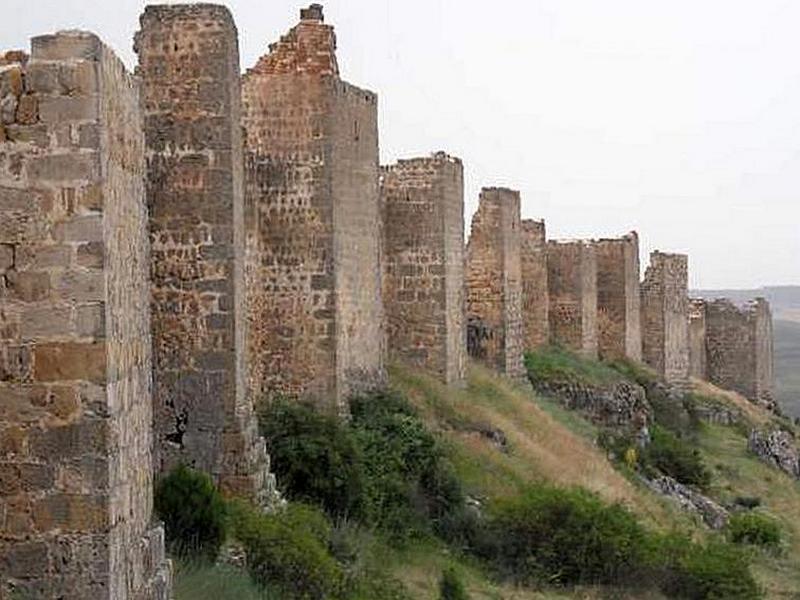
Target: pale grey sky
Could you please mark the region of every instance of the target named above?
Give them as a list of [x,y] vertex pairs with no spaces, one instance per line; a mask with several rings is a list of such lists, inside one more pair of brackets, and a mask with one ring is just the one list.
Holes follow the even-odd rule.
[[[800,60],[800,2],[787,0],[497,0],[488,3],[452,0],[332,0],[325,3],[326,21],[336,26],[343,78],[379,93],[382,162],[443,149],[464,159],[466,175],[466,218],[469,223],[481,185],[505,185],[522,191],[523,217],[546,218],[550,237],[599,237],[639,230],[645,255],[652,249],[689,253],[691,286],[711,288],[800,283]],[[131,46],[143,2],[136,0],[1,0],[0,48],[27,47],[29,36],[71,27],[96,31],[132,66],[134,62]],[[297,22],[299,8],[308,3],[279,0],[228,0],[239,27],[243,69],[254,63],[270,42]]]

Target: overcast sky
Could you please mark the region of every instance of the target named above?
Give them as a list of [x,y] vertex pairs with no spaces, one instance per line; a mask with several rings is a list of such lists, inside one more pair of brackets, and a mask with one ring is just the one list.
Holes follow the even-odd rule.
[[[549,238],[610,236],[636,229],[641,234],[643,258],[653,249],[689,253],[691,286],[708,288],[800,284],[800,40],[800,1],[787,0],[496,0],[487,3],[456,0],[332,0],[325,3],[326,21],[336,26],[343,78],[380,93],[381,162],[445,150],[464,159],[466,179],[466,217],[469,223],[481,185],[503,185],[521,190],[523,217],[546,218]],[[28,47],[28,37],[69,27],[96,31],[132,66],[132,39],[144,1],[130,0],[1,0],[5,18],[0,21],[0,48]],[[243,69],[255,62],[272,40],[296,23],[301,2],[278,0],[229,0],[239,28]]]

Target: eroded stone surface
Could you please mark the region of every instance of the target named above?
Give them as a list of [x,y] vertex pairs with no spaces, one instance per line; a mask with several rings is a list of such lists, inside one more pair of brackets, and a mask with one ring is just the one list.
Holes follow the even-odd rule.
[[689,340],[688,321],[689,317],[688,284],[688,260],[686,255],[652,252],[641,288],[643,361],[665,378],[668,383],[680,387],[688,387],[689,367]]
[[526,350],[533,350],[549,344],[549,302],[546,235],[545,222],[526,219],[522,219],[521,224],[521,261],[523,297],[522,306],[524,333],[524,346]]
[[274,489],[263,439],[259,438],[247,379],[248,359],[244,282],[244,230],[243,153],[240,119],[240,86],[237,32],[228,9],[212,4],[148,6],[143,14],[136,42],[143,93],[144,126],[147,149],[147,194],[150,211],[154,401],[157,468],[163,472],[182,462],[211,474],[226,493],[248,496],[261,503],[267,502]]
[[550,338],[551,342],[572,350],[588,358],[597,358],[598,349],[597,306],[597,255],[593,242],[577,240],[579,241],[549,241],[547,247]]
[[638,233],[632,232],[620,238],[598,240],[594,243],[597,257],[597,306],[598,348],[600,357],[609,360],[627,358],[636,361],[642,361],[640,277]]
[[380,213],[378,183],[377,95],[344,82],[339,76],[334,29],[325,23],[319,5],[302,11],[300,23],[270,47],[269,53],[244,75],[242,93],[246,156],[246,272],[249,331],[246,343],[253,359],[247,376],[259,401],[275,396],[309,398],[335,412],[346,413],[348,396],[385,385],[385,344],[380,265]]
[[467,248],[467,296],[468,350],[470,355],[511,378],[524,381],[526,376],[523,361],[522,280],[520,230],[520,197],[518,192],[503,188],[484,188],[480,196],[478,209],[472,219],[471,232]]
[[383,294],[387,323],[388,355],[409,365],[426,369],[436,374],[446,383],[455,384],[463,382],[466,368],[466,339],[464,273],[463,168],[460,160],[438,153],[429,158],[403,160],[382,169],[381,181],[383,224]]
[[[32,57],[7,52],[0,60],[0,90],[17,98],[2,104],[6,109],[0,142],[0,456],[0,598],[16,591],[22,597],[62,599],[168,599],[171,568],[164,555],[163,531],[152,523],[151,349],[149,308],[147,214],[144,192],[144,143],[138,84],[95,35],[71,31],[34,38]],[[80,259],[90,244],[97,259]]]
[[726,299],[705,302],[705,359],[707,379],[719,387],[738,392],[753,402],[773,411],[777,406],[774,396],[774,371],[772,317],[769,304],[766,300],[759,298],[740,308]]

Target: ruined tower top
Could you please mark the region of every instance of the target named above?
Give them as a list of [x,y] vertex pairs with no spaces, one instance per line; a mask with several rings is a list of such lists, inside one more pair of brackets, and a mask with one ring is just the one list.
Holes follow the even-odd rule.
[[322,76],[327,75],[338,77],[339,71],[336,56],[336,39],[333,27],[324,23],[323,7],[319,4],[313,4],[300,11],[300,23],[294,27],[277,42],[270,44],[268,54],[262,57],[251,71],[267,74],[286,74],[290,73]]
[[308,8],[300,10],[300,15],[301,21],[313,21],[324,22],[323,5],[314,3],[316,4],[311,4]]

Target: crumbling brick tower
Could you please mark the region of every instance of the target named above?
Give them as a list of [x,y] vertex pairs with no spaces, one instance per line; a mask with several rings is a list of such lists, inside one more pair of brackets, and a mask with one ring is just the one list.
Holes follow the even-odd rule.
[[640,292],[639,240],[637,232],[633,232],[616,239],[603,239],[595,242],[597,257],[597,280],[598,346],[600,357],[607,359],[628,358],[635,361],[641,361],[642,356]]
[[597,321],[597,259],[595,247],[591,242],[577,240],[575,241],[550,241],[547,246],[550,336],[551,342],[573,350],[588,358],[597,358],[598,348]]
[[706,339],[708,380],[720,387],[736,391],[756,403],[771,409],[776,408],[773,392],[773,342],[772,319],[769,303],[761,297],[740,308],[725,298],[706,303]]
[[243,77],[243,119],[246,151],[247,307],[250,322],[249,347],[253,360],[249,381],[261,400],[276,395],[310,398],[334,412],[346,413],[348,396],[385,384],[385,344],[381,295],[377,107],[377,96],[341,80],[335,55],[336,43],[333,27],[325,24],[321,6],[314,5],[301,11],[301,22],[280,39]]
[[526,219],[521,221],[521,252],[522,292],[523,296],[522,305],[524,332],[524,346],[526,350],[532,350],[549,344],[549,305],[546,234],[545,222]]
[[678,387],[685,387],[688,382],[689,370],[689,348],[688,329],[689,307],[687,287],[688,283],[688,259],[686,255],[661,253],[657,251],[650,255],[650,265],[647,269],[641,286],[642,334],[644,362],[664,377],[668,383],[674,384]]
[[689,363],[690,361],[689,372],[690,376],[703,380],[707,379],[706,323],[706,304],[704,299],[690,299],[689,304]]
[[523,360],[522,284],[520,230],[520,199],[519,192],[503,188],[484,188],[481,192],[477,211],[472,218],[471,233],[467,248],[467,271],[466,276],[467,292],[468,348],[469,354],[512,379],[523,379],[525,375]]
[[259,438],[246,377],[246,318],[244,302],[244,226],[243,155],[240,120],[240,94],[237,32],[228,9],[215,4],[148,6],[141,18],[141,31],[135,36],[142,82],[147,152],[147,183],[152,251],[152,317],[153,321],[155,430],[159,469],[165,471],[181,461],[211,474],[225,492],[248,496],[261,503],[272,490],[263,439]]
[[466,337],[464,271],[463,167],[461,161],[442,153],[436,153],[432,157],[403,160],[382,169],[381,181],[384,249],[383,256],[384,277],[383,292],[387,321],[388,354],[407,364],[429,370],[451,385],[462,382],[465,376],[466,356]]
[[33,38],[31,61],[21,53],[0,54],[0,483],[0,597],[72,600],[168,599],[170,568],[164,556],[163,530],[152,523],[151,404],[147,217],[143,184],[144,150],[138,85],[111,51],[90,33],[70,32]]

